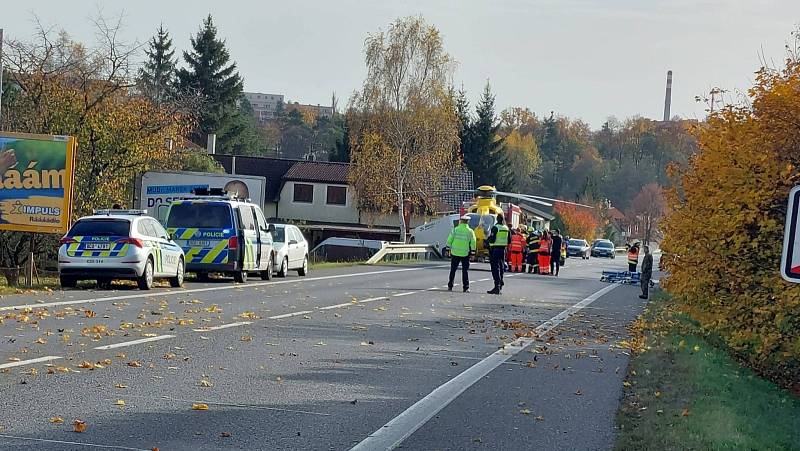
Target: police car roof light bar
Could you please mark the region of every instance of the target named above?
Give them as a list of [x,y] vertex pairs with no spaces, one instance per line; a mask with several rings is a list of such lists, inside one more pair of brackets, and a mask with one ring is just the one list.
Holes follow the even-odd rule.
[[113,214],[116,215],[146,215],[148,211],[139,209],[101,209],[97,210],[93,210],[93,215],[105,215],[109,216]]

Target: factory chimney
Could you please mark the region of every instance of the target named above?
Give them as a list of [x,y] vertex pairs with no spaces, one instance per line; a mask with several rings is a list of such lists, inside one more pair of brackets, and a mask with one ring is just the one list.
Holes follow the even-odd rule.
[[671,117],[670,115],[671,103],[672,78],[672,72],[670,69],[667,73],[666,88],[665,100],[664,111],[664,115],[663,119],[665,122],[670,121]]

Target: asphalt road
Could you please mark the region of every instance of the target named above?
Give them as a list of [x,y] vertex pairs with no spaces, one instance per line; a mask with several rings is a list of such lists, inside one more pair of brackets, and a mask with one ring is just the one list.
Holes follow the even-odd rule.
[[[87,289],[6,296],[0,300],[0,393],[0,449],[72,450],[77,449],[209,450],[218,449],[310,450],[384,449],[445,450],[608,449],[613,445],[614,419],[629,356],[616,344],[626,336],[625,327],[643,306],[636,287],[610,285],[598,281],[602,269],[623,269],[624,260],[570,259],[559,278],[526,274],[509,276],[502,296],[486,295],[492,284],[487,265],[472,265],[472,293],[446,292],[447,268],[439,265],[353,267],[312,271],[310,275],[235,285],[229,280],[187,284],[184,289],[159,288],[146,293],[121,285],[106,291]],[[85,422],[84,433],[74,432],[74,420]]]

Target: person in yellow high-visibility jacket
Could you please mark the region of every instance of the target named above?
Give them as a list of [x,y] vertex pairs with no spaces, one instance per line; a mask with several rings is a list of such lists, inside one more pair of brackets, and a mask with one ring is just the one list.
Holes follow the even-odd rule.
[[470,218],[467,214],[460,218],[460,223],[450,233],[447,240],[447,248],[449,249],[451,257],[451,266],[448,283],[448,291],[452,291],[456,271],[460,263],[462,269],[462,288],[465,293],[469,292],[469,277],[468,272],[470,264],[470,256],[475,255],[477,245],[475,233],[468,225]]

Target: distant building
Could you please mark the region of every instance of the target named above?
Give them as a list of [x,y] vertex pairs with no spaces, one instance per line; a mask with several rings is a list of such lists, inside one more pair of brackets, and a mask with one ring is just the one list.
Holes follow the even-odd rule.
[[288,112],[294,110],[298,110],[301,112],[305,111],[307,112],[311,112],[318,117],[322,117],[331,118],[334,113],[334,108],[331,106],[314,105],[306,104],[301,104],[297,102],[285,104],[285,110]]
[[244,94],[253,109],[255,117],[259,122],[265,122],[274,118],[279,104],[284,103],[284,95],[280,94],[269,94],[261,93],[245,92]]

